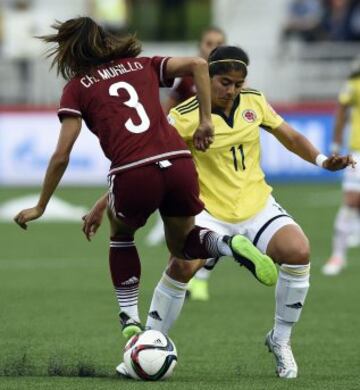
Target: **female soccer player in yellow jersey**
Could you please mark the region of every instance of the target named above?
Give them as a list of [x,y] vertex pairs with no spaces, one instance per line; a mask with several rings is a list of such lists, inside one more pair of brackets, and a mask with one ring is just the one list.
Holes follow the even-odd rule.
[[[354,233],[355,245],[359,245],[360,235],[360,166],[358,165],[353,169],[348,169],[345,171],[342,185],[343,189],[343,201],[335,219],[332,246],[332,254],[322,269],[324,275],[337,275],[347,266],[347,249],[350,243],[348,241]],[[353,155],[354,160],[360,164],[360,59],[357,59],[352,66],[353,70],[345,84],[339,95],[339,105],[336,113],[334,135],[333,133],[332,153],[339,154],[342,145],[346,123],[350,120],[350,128],[349,147]]]
[[[251,89],[243,89],[249,62],[247,54],[241,48],[230,46],[223,46],[216,49],[211,53],[208,61],[211,80],[212,108],[212,119],[215,130],[214,141],[206,152],[196,150],[192,141],[192,136],[197,126],[199,105],[196,97],[190,99],[171,110],[169,120],[186,142],[193,155],[199,177],[200,195],[205,204],[205,210],[196,217],[196,224],[215,229],[224,234],[240,233],[248,237],[262,252],[266,253],[281,266],[275,294],[276,303],[274,328],[266,335],[266,344],[275,356],[278,376],[285,378],[296,378],[298,370],[290,345],[290,337],[293,326],[299,319],[309,286],[310,252],[308,240],[299,226],[275,200],[271,195],[272,189],[266,182],[260,164],[260,127],[272,133],[285,147],[305,160],[329,170],[338,170],[354,163],[350,156],[333,156],[328,158],[319,152],[307,139],[296,131],[279,116],[269,105],[261,92]],[[155,290],[147,321],[146,326],[167,333],[181,311],[188,282],[199,269],[206,264],[214,263],[214,259],[185,262],[173,257]],[[96,229],[100,222],[96,208],[86,217],[84,231],[88,233]]]
[[[247,73],[248,57],[244,51],[237,47],[222,46],[214,50],[209,58],[209,70],[211,78],[212,108],[212,118],[215,129],[214,142],[206,153],[195,150],[191,139],[197,125],[198,105],[196,97],[188,100],[170,111],[169,120],[176,128],[191,150],[199,176],[201,198],[204,202],[206,209],[196,217],[196,222],[201,226],[216,229],[224,234],[241,233],[248,237],[260,249],[281,266],[276,289],[276,308],[274,329],[269,332],[266,338],[266,344],[275,355],[278,375],[287,378],[296,378],[298,369],[290,345],[290,336],[293,325],[298,321],[309,286],[310,252],[308,240],[299,226],[275,200],[271,195],[272,189],[266,182],[260,164],[260,126],[272,133],[285,147],[305,160],[330,170],[342,169],[353,162],[350,156],[326,158],[307,139],[292,128],[270,107],[262,93],[251,89],[242,89]],[[178,282],[187,283],[195,272],[207,262],[200,260],[196,263],[182,262],[172,258],[167,272],[157,286],[150,309],[147,326],[167,332],[174,319],[175,306],[181,298],[175,288],[169,286],[169,274]],[[168,297],[173,289],[173,297],[171,304]],[[208,264],[214,261],[208,260]]]

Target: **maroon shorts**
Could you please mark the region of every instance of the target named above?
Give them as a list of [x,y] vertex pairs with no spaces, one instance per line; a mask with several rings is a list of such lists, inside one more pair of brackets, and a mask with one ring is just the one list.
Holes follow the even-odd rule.
[[199,198],[199,189],[197,173],[192,158],[178,158],[170,161],[172,165],[166,168],[161,168],[158,162],[137,168],[132,169],[109,176],[109,206],[114,216],[122,220],[128,225],[134,228],[140,227],[144,225],[149,217],[158,208],[163,216],[174,217],[194,216],[198,214],[203,210],[204,206],[203,202]]

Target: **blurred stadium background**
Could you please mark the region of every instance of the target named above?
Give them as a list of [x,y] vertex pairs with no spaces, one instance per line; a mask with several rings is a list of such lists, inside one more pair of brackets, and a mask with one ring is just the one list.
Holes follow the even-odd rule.
[[[45,49],[33,36],[49,32],[52,21],[87,14],[113,31],[136,32],[143,43],[144,54],[193,55],[197,53],[197,41],[203,28],[214,24],[225,31],[229,43],[243,47],[250,54],[249,86],[263,91],[275,109],[325,153],[329,152],[334,111],[338,92],[360,52],[360,1],[350,0],[64,0],[57,2],[42,0],[0,0],[0,389],[40,388],[113,388],[113,368],[120,358],[122,342],[116,325],[116,305],[107,268],[107,240],[105,227],[90,246],[80,235],[80,216],[105,189],[108,163],[101,153],[94,136],[85,130],[78,141],[68,170],[57,193],[58,201],[49,211],[50,223],[32,224],[26,234],[9,222],[12,216],[26,204],[34,202],[32,196],[38,192],[48,160],[56,142],[59,125],[56,115],[56,108],[64,81],[58,78],[43,55]],[[327,279],[320,274],[320,267],[330,253],[332,222],[341,197],[340,174],[331,175],[291,155],[268,135],[263,134],[263,167],[275,189],[277,198],[303,226],[311,241],[313,250],[313,286],[304,315],[294,338],[294,348],[300,364],[301,375],[294,388],[358,389],[359,343],[356,335],[360,325],[356,296],[360,295],[356,276],[360,274],[359,248],[350,250],[350,269],[336,279]],[[235,273],[232,263],[219,268],[211,282],[212,302],[188,304],[172,335],[180,351],[180,362],[177,373],[167,386],[180,389],[194,381],[199,388],[265,388],[288,388],[273,377],[273,363],[261,344],[272,320],[273,291],[258,286],[243,272]],[[136,237],[144,264],[141,309],[145,313],[154,287],[166,262],[167,254],[163,246],[149,248],[144,241],[147,228]],[[223,318],[231,319],[227,330],[223,328]],[[123,388],[138,388],[129,382],[122,382]],[[79,380],[77,376],[98,377]]]
[[[0,172],[0,183],[10,185],[35,184],[40,183],[48,156],[54,145],[57,129],[57,120],[54,114],[64,81],[49,69],[49,61],[44,59],[44,46],[32,36],[49,32],[51,23],[56,19],[65,20],[75,15],[88,14],[109,28],[118,31],[136,32],[143,42],[144,54],[193,55],[197,53],[197,41],[202,30],[209,25],[217,25],[226,31],[229,44],[240,45],[248,51],[251,61],[248,83],[252,87],[264,91],[268,98],[284,117],[302,131],[324,152],[328,152],[333,112],[337,94],[350,69],[351,63],[360,52],[360,4],[352,0],[335,0],[321,2],[317,0],[275,0],[270,2],[258,0],[144,0],[63,0],[61,4],[39,0],[0,0],[0,156],[3,168]],[[276,179],[338,179],[337,175],[329,175],[287,153],[283,153],[283,148],[267,136],[263,163],[267,174]],[[63,182],[71,184],[103,184],[107,166],[92,135],[83,132],[83,138],[76,148],[71,167]],[[341,7],[342,3],[350,8],[346,13]],[[294,7],[294,3],[302,3],[302,7]],[[42,137],[45,130],[50,137]]]

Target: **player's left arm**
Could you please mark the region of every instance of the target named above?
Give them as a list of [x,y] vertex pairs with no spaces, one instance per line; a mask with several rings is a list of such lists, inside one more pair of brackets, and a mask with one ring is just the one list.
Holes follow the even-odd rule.
[[337,108],[337,110],[335,116],[335,122],[333,136],[333,140],[331,146],[331,151],[336,154],[338,154],[341,148],[341,147],[343,140],[343,136],[344,130],[348,117],[348,113],[350,109],[350,105],[342,104],[340,103]]
[[350,155],[340,156],[335,156],[327,157],[320,153],[320,151],[304,136],[293,128],[284,120],[278,127],[269,130],[288,150],[296,154],[303,159],[311,163],[315,164],[332,171],[343,169],[348,166],[355,166],[355,162]]
[[14,220],[18,225],[24,229],[27,229],[27,222],[39,218],[44,212],[50,199],[62,177],[68,165],[71,151],[81,129],[81,117],[65,117],[63,120],[56,148],[48,164],[39,199],[37,205],[31,208],[22,210],[15,216]]
[[343,136],[346,123],[347,123],[350,110],[353,105],[356,104],[356,91],[351,80],[348,80],[344,85],[342,89],[339,94],[338,100],[338,104],[337,109],[335,114],[334,125],[333,137],[330,149],[334,154],[339,154],[343,141]]
[[213,142],[214,132],[211,115],[211,99],[210,80],[207,63],[204,59],[197,57],[173,57],[168,60],[166,67],[166,74],[168,78],[180,77],[188,75],[192,75],[197,92],[197,96],[199,103],[199,124],[193,138],[194,146],[199,150],[205,151],[210,145]]

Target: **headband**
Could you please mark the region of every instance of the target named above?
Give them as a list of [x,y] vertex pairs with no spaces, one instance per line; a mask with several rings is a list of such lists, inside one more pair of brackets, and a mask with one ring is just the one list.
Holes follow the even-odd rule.
[[247,66],[247,65],[244,61],[236,59],[224,59],[220,60],[217,60],[209,62],[209,66],[210,66],[216,63],[227,62],[237,62],[245,66],[246,68]]

